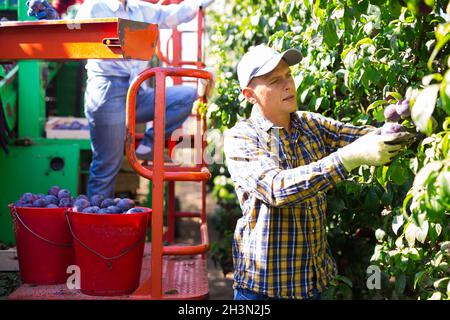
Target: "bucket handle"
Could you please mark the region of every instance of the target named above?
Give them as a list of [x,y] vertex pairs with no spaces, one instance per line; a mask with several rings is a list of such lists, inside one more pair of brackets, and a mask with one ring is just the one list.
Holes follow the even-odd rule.
[[145,242],[146,236],[144,232],[144,236],[140,241],[139,239],[136,243],[122,251],[121,253],[115,256],[111,257],[106,257],[91,248],[84,243],[77,237],[73,231],[70,221],[68,213],[68,211],[65,213],[69,228],[69,229],[74,239],[78,241],[81,245],[91,252],[96,255],[100,258],[104,260],[106,260],[107,265],[109,270],[112,270],[112,261],[118,259],[127,254],[137,247],[143,242]]
[[19,214],[18,214],[15,206],[13,206],[13,216],[32,234],[36,237],[40,239],[45,242],[49,243],[53,245],[64,247],[71,247],[74,245],[71,243],[58,243],[51,240],[47,239],[30,229],[20,217]]

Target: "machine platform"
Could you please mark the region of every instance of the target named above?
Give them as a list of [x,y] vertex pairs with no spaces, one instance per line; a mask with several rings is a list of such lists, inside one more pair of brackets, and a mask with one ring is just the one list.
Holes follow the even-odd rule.
[[[207,299],[209,294],[206,257],[200,255],[192,256],[163,256],[163,277],[162,281],[163,293],[162,299],[166,300],[197,299]],[[105,296],[93,296],[84,294],[79,290],[71,290],[67,288],[66,284],[52,285],[41,285],[39,286],[24,284],[7,297],[10,300],[125,300],[129,299],[138,300],[152,300],[151,295],[139,295]],[[140,284],[149,279],[150,275],[151,244],[147,243],[144,250],[144,255],[140,280]]]
[[49,60],[106,59],[130,59],[151,60],[154,53],[159,33],[157,25],[117,18],[96,18],[98,19],[76,20],[72,19],[62,20],[14,21],[0,22],[0,48],[0,60],[16,60],[39,59]]

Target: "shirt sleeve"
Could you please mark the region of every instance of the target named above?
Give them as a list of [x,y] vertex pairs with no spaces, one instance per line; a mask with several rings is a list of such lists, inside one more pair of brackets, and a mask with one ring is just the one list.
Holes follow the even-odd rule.
[[179,4],[159,5],[141,1],[140,3],[140,7],[143,13],[145,22],[150,23],[158,24],[160,28],[171,28],[176,26],[182,23],[187,22],[193,19],[196,15],[200,6],[202,4],[200,0],[186,0]]
[[314,113],[310,113],[310,117],[309,121],[315,122],[318,127],[319,127],[319,131],[322,136],[327,147],[329,153],[333,152],[356,140],[358,138],[376,129],[375,127],[371,126],[356,126],[346,123],[340,122],[331,118],[325,117],[319,114]]
[[255,195],[259,199],[272,206],[278,207],[291,206],[317,195],[318,192],[325,192],[331,188],[338,182],[346,178],[347,173],[337,153],[333,153],[316,162],[290,169],[282,169],[277,161],[278,156],[265,147],[258,141],[258,136],[250,131],[231,129],[225,135],[224,148],[228,169],[234,182],[248,192]]
[[81,20],[88,19],[97,18],[101,18],[106,17],[100,13],[105,12],[107,12],[107,8],[103,8],[104,5],[101,3],[97,3],[94,1],[85,1],[80,7],[77,12],[75,19]]

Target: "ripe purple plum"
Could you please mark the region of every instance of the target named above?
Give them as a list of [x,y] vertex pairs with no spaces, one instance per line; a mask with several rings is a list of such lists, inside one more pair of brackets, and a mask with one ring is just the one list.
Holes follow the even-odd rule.
[[48,195],[43,198],[50,204],[53,204],[58,205],[59,201],[57,197],[53,195]]
[[62,189],[58,192],[58,196],[57,194],[59,200],[61,200],[63,198],[69,198],[70,200],[71,195],[70,191],[67,189]]
[[392,105],[387,106],[384,111],[384,114],[386,121],[391,122],[396,122],[400,119],[400,115],[397,113],[396,109],[396,105],[390,104]]
[[103,208],[107,208],[111,206],[114,206],[115,205],[114,200],[110,198],[105,198],[107,199],[104,199],[101,203],[100,207]]
[[381,133],[382,134],[389,134],[402,132],[406,132],[406,129],[401,125],[397,123],[385,123],[382,128]]
[[29,203],[23,202],[19,200],[19,202],[18,200],[15,204],[16,207],[33,207],[32,203]]
[[21,196],[20,201],[21,201],[25,203],[31,203],[38,198],[36,197],[31,193],[25,193]]
[[59,207],[55,204],[51,203],[47,205],[46,208],[57,208]]
[[122,210],[117,206],[110,206],[105,209],[107,209],[109,213],[122,213]]
[[402,119],[403,118],[407,118],[410,117],[411,114],[409,100],[400,100],[396,105],[396,113],[400,115]]
[[98,213],[100,209],[98,206],[90,206],[82,210],[83,213]]
[[104,200],[104,196],[99,194],[95,194],[97,195],[93,195],[90,200],[92,206],[96,206],[100,207],[103,200]]
[[81,198],[75,201],[73,206],[75,211],[80,212],[84,210],[85,208],[90,207],[90,204],[88,200]]
[[61,198],[59,202],[59,207],[72,207],[73,205],[71,198]]
[[40,198],[36,199],[33,203],[33,207],[45,208],[48,204],[46,200],[43,198]]
[[122,199],[117,203],[117,205],[121,210],[122,212],[126,212],[135,206],[135,202],[133,200],[126,198]]
[[84,199],[88,201],[89,201],[89,199],[86,195],[82,194],[81,194],[77,196],[75,200]]
[[48,195],[52,195],[57,197],[60,190],[60,187],[58,186],[52,186],[48,191]]

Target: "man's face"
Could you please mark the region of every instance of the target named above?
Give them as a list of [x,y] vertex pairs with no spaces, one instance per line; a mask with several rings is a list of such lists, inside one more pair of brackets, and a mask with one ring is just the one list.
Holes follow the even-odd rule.
[[295,84],[288,65],[283,59],[274,70],[265,75],[253,78],[248,87],[243,90],[244,95],[248,101],[254,104],[258,104],[265,114],[282,113],[289,114],[297,110],[297,104]]

